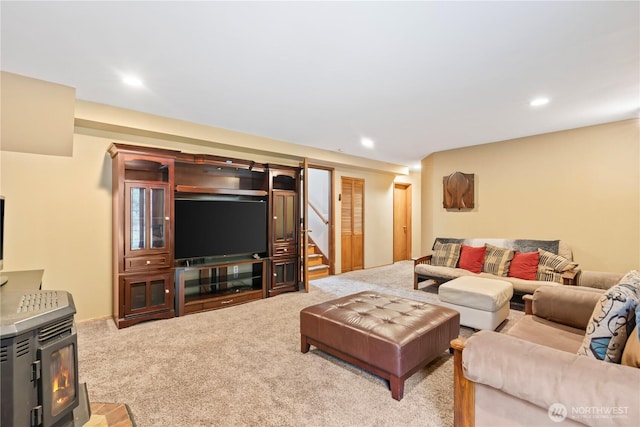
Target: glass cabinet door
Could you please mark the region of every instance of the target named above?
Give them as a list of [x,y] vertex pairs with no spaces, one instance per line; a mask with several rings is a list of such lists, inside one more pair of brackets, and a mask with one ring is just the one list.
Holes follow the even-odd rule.
[[165,212],[165,188],[150,188],[150,211],[151,219],[150,217],[151,235],[151,248],[163,248],[166,246],[165,225],[165,217],[167,216]]
[[124,312],[125,316],[157,311],[166,309],[171,307],[173,303],[173,274],[171,271],[167,273],[160,273],[150,276],[137,275],[124,278],[122,283],[124,292]]
[[273,276],[270,287],[270,292],[275,291],[282,290],[282,288],[289,288],[293,290],[297,288],[297,280],[298,276],[297,273],[298,265],[296,257],[272,262],[272,274]]
[[142,255],[146,252],[162,251],[168,249],[167,223],[169,216],[170,208],[168,194],[168,185],[151,185],[127,183],[126,187],[125,214],[125,237],[126,241],[125,251],[126,255]]
[[146,187],[132,187],[130,191],[130,209],[129,211],[131,216],[130,233],[130,250],[136,250],[145,249],[146,245],[146,238],[145,233],[146,229],[145,225],[146,211]]
[[278,191],[274,193],[273,201],[274,205],[273,211],[274,213],[274,238],[275,242],[294,242],[296,239],[296,197],[294,193],[286,191],[282,192]]

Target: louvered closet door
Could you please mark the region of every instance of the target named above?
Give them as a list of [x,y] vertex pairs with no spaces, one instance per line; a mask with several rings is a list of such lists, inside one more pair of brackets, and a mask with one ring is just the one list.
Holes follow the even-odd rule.
[[364,269],[364,180],[355,178],[342,177],[341,188],[341,255],[342,272],[346,272],[356,270]]

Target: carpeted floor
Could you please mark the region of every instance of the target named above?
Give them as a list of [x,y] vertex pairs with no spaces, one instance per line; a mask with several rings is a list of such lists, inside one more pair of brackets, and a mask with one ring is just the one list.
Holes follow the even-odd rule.
[[[451,426],[453,422],[452,357],[447,352],[406,381],[404,397],[399,403],[392,398],[386,381],[313,348],[307,355],[300,352],[299,311],[307,306],[364,290],[375,290],[437,304],[437,295],[413,290],[412,263],[408,261],[387,266],[313,280],[310,292],[290,293],[237,306],[165,320],[153,321],[118,330],[111,319],[78,323],[79,370],[80,382],[86,382],[90,402],[120,402],[128,405],[137,426],[391,426]],[[512,311],[502,328],[507,328],[521,313]],[[461,335],[468,336],[474,331],[464,328]]]

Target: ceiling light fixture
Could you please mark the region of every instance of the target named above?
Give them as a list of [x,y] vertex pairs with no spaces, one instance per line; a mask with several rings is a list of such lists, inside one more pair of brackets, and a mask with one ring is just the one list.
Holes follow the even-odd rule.
[[372,148],[374,147],[374,143],[371,139],[363,137],[362,139],[361,137],[361,143],[364,147],[368,148]]
[[535,107],[542,106],[547,104],[550,102],[549,98],[545,97],[534,98],[530,103],[529,102],[530,106]]
[[135,76],[129,75],[123,76],[122,80],[122,82],[130,86],[137,87],[142,87],[143,83],[141,79]]

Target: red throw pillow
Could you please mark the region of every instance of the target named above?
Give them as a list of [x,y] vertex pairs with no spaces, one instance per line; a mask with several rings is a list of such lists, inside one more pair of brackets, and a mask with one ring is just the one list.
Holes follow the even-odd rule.
[[462,245],[460,254],[459,263],[459,268],[460,268],[476,273],[480,273],[483,267],[486,248],[485,246],[479,247],[475,247],[464,245]]
[[539,252],[530,252],[526,253],[516,252],[512,260],[508,274],[508,276],[528,280],[536,280],[536,275],[539,262]]

